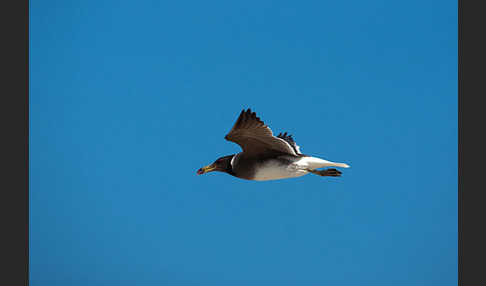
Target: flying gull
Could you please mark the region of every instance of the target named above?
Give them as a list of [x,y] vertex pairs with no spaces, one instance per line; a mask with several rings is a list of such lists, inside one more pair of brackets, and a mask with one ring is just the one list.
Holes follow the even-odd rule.
[[338,163],[302,154],[299,147],[294,140],[287,132],[274,136],[271,129],[250,109],[242,111],[233,127],[225,137],[226,140],[231,141],[239,145],[243,151],[239,153],[218,158],[215,162],[198,170],[199,175],[214,171],[224,172],[236,177],[248,180],[262,181],[298,177],[311,173],[321,176],[330,176],[337,177],[343,173],[333,168],[322,170],[317,170],[318,168],[331,167],[349,168],[349,165],[342,163]]

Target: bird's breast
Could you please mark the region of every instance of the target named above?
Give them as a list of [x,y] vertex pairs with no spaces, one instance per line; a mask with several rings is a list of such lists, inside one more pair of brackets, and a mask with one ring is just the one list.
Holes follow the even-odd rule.
[[264,162],[256,166],[255,167],[255,172],[252,180],[260,181],[273,180],[298,177],[302,176],[308,173],[305,169],[299,168],[298,164],[283,162],[280,160],[276,160],[272,159]]

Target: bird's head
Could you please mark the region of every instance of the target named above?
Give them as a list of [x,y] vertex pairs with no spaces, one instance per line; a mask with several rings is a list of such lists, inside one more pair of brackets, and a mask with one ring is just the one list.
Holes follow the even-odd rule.
[[222,157],[219,158],[211,164],[207,166],[200,168],[197,172],[198,176],[199,175],[214,171],[218,171],[223,172],[230,173],[232,172],[231,161],[234,155],[230,155]]

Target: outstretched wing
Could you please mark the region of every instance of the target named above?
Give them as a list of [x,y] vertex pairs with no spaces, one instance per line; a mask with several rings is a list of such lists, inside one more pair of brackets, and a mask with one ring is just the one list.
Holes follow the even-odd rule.
[[264,153],[270,150],[276,151],[296,156],[297,155],[294,149],[288,142],[281,138],[274,137],[270,128],[261,121],[251,109],[242,111],[233,127],[225,137],[225,139],[236,143],[242,148],[245,153],[255,155]]
[[291,146],[297,154],[302,154],[300,150],[300,146],[297,145],[292,136],[293,135],[288,134],[287,136],[287,132],[283,133],[278,133],[280,134],[276,136],[284,140],[291,145]]

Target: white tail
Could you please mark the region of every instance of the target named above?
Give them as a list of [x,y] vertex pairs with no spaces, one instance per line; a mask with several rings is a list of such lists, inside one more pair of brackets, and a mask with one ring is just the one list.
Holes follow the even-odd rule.
[[333,162],[325,160],[315,157],[303,157],[302,159],[298,161],[298,164],[303,166],[307,168],[314,169],[325,167],[336,167],[347,168],[351,167],[348,164],[342,163]]
[[350,166],[344,163],[336,163],[330,162],[330,165],[326,165],[328,166],[332,166],[345,168],[349,168]]

